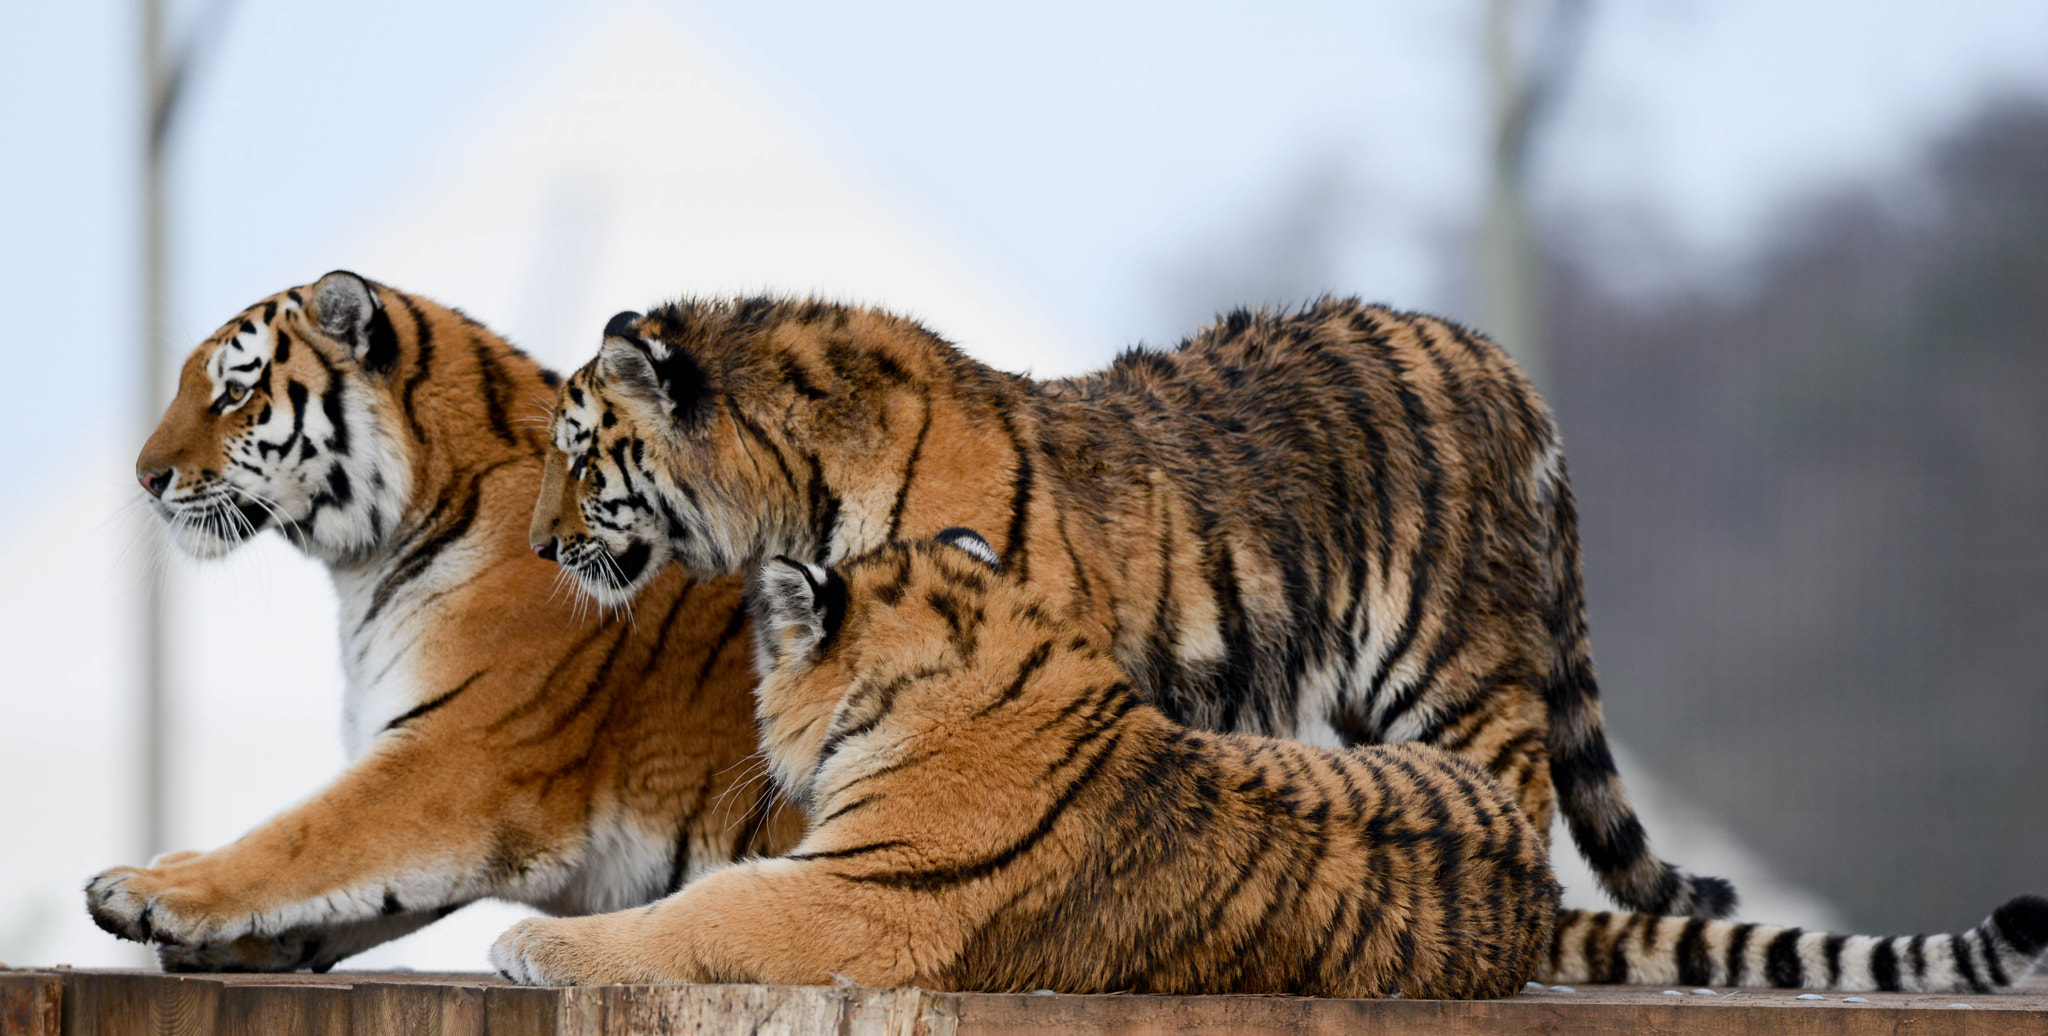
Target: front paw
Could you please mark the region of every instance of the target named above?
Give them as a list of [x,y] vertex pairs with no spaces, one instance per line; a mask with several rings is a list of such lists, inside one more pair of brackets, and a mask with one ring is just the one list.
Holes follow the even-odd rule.
[[611,914],[585,917],[550,919],[529,919],[519,922],[499,937],[489,952],[490,965],[510,980],[525,985],[588,985],[675,980],[652,972],[645,964],[630,961],[631,939],[611,922]]
[[173,884],[159,870],[117,866],[94,877],[85,889],[89,912],[98,926],[119,938],[179,946],[214,942],[243,933],[224,933],[220,919],[206,906],[214,897],[202,888]]
[[246,935],[230,941],[189,945],[160,943],[154,948],[158,961],[164,972],[285,972],[308,968],[317,972],[327,971],[340,957],[330,951],[323,933],[307,929],[268,936]]

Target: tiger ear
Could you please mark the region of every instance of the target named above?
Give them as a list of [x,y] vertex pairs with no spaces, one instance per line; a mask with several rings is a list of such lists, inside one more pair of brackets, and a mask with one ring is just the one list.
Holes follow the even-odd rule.
[[844,619],[847,599],[846,585],[837,572],[779,555],[760,568],[751,598],[755,629],[757,664],[763,677],[787,659],[813,657],[836,634]]
[[627,310],[616,315],[607,323],[599,354],[601,368],[607,383],[662,408],[674,419],[683,420],[693,414],[704,393],[704,378],[701,369],[690,356],[658,338],[644,338],[638,332],[642,315]]
[[964,527],[952,527],[935,534],[934,540],[957,548],[998,574],[1003,573],[1003,565],[999,556],[987,542],[976,532]]
[[324,275],[313,287],[312,314],[321,330],[328,336],[343,344],[360,367],[372,373],[386,373],[396,365],[399,348],[394,328],[370,281],[350,271],[337,270]]

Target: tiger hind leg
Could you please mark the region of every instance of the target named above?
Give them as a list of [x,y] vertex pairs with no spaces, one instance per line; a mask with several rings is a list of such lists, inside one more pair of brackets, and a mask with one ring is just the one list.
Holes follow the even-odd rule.
[[503,933],[489,952],[490,965],[512,981],[533,985],[691,982],[823,985],[848,982],[871,986],[930,985],[933,976],[921,965],[950,958],[956,948],[948,943],[946,919],[934,915],[930,897],[865,888],[834,874],[823,864],[772,858],[738,865],[707,876],[652,906],[581,917],[527,919]]

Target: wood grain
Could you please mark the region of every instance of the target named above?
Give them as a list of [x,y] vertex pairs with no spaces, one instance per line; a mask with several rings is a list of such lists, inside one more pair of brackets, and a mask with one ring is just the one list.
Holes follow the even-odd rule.
[[52,975],[0,971],[0,1036],[59,1036],[61,1021],[61,1001],[63,989],[61,979]]
[[432,1036],[637,1036],[656,1033],[827,1033],[846,1036],[983,1036],[1048,1032],[1146,1034],[1299,1033],[1392,1034],[1587,1033],[1591,1034],[1690,1033],[1719,1036],[1762,1031],[1808,1036],[2048,1034],[2048,980],[2037,977],[2013,993],[1993,996],[1866,994],[1866,1003],[1850,1003],[1838,992],[1803,1002],[1790,992],[1742,990],[1675,996],[1651,987],[1590,987],[1578,992],[1535,991],[1498,1001],[1370,1001],[1277,997],[1076,996],[942,993],[923,990],[729,985],[526,988],[478,974],[340,973],[325,975],[163,975],[147,971],[0,972],[0,1036],[238,1036],[273,1033]]

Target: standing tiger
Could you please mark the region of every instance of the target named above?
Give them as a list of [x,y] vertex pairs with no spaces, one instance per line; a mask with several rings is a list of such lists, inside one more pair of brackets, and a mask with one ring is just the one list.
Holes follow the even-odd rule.
[[545,442],[536,415],[558,385],[554,375],[463,314],[341,271],[254,304],[195,349],[183,367],[177,395],[136,463],[141,485],[178,546],[197,557],[222,556],[269,527],[329,568],[339,600],[347,770],[326,788],[216,851],[164,855],[148,868],[114,867],[90,881],[87,906],[101,927],[124,938],[155,942],[163,965],[174,970],[320,969],[486,896],[522,901],[556,913],[608,910],[645,903],[736,857],[788,848],[801,833],[801,816],[769,797],[754,752],[752,683],[739,579],[690,583],[679,571],[649,581],[634,622],[549,594],[561,570],[533,556],[521,534],[541,479]]
[[915,986],[960,990],[1484,998],[1513,995],[1534,972],[1550,941],[1558,893],[1544,841],[1507,792],[1468,761],[1416,743],[1337,751],[1264,736],[1194,732],[1140,699],[1095,626],[1072,620],[1036,586],[1002,574],[995,553],[974,532],[950,529],[937,540],[890,547],[833,571],[781,557],[765,566],[753,594],[760,729],[775,781],[810,817],[804,841],[787,856],[726,868],[648,910],[516,926],[493,947],[492,964],[519,981],[547,984],[686,981]]
[[682,302],[611,319],[598,357],[564,382],[531,535],[535,551],[560,560],[599,601],[623,602],[674,559],[699,578],[742,572],[778,553],[828,564],[959,523],[989,532],[1004,564],[1070,614],[1104,629],[1140,693],[1189,726],[1349,745],[1418,741],[1467,757],[1503,782],[1546,838],[1555,796],[1577,844],[1610,895],[1637,912],[1723,917],[1736,901],[1727,881],[1687,874],[1655,856],[1623,790],[1605,739],[1586,633],[1573,499],[1551,417],[1524,378],[1495,345],[1446,321],[1329,298],[1287,315],[1238,311],[1169,352],[1134,349],[1093,375],[1044,383],[986,368],[915,323],[874,310],[813,301],[746,298]]
[[2048,944],[2048,900],[2020,896],[1964,935],[1880,938],[1641,914],[1558,912],[1545,843],[1505,790],[1470,763],[1432,746],[1410,744],[1331,750],[1260,736],[1195,732],[1139,699],[1096,626],[1072,620],[970,530],[949,528],[932,541],[893,545],[833,570],[781,557],[763,566],[753,594],[760,729],[774,780],[811,822],[794,853],[717,872],[652,908],[586,918],[522,921],[498,940],[491,962],[513,980],[541,984],[684,981],[908,985],[953,989],[1452,997],[1508,996],[1533,974],[1547,981],[1990,992],[2020,980]]

